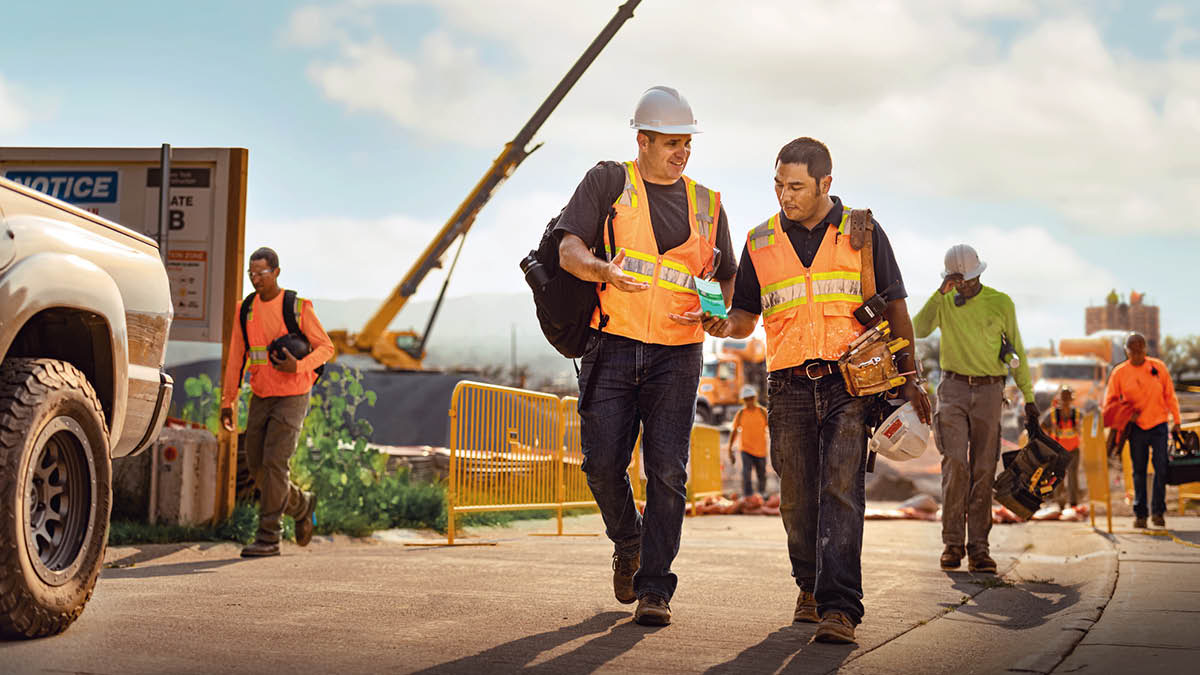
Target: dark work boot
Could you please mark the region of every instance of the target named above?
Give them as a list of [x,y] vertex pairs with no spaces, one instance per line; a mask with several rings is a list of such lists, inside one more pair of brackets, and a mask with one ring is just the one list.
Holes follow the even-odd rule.
[[816,632],[810,641],[839,644],[856,644],[855,627],[851,619],[842,612],[835,610],[827,612],[823,617]]
[[977,573],[988,574],[996,574],[997,570],[997,565],[987,552],[980,552],[980,553],[969,556],[969,571]]
[[316,506],[316,498],[314,494],[310,492],[305,492],[308,502],[308,507],[305,511],[304,515],[295,520],[295,541],[297,545],[303,547],[308,545],[311,541],[313,534],[314,527],[313,518]]
[[794,613],[793,622],[816,623],[820,622],[820,617],[817,610],[817,604],[814,593],[801,590],[797,599],[796,607]]
[[241,557],[246,558],[270,557],[280,555],[280,547],[278,543],[273,543],[256,541],[251,544],[244,547],[241,552]]
[[940,558],[940,565],[942,569],[947,570],[957,569],[961,564],[962,557],[964,556],[964,550],[962,546],[951,545],[947,545],[944,550]]
[[1165,528],[1165,519],[1164,514],[1153,514],[1151,517],[1151,523],[1156,527]]
[[634,616],[634,621],[640,625],[655,626],[664,626],[670,624],[671,614],[668,602],[657,594],[650,593],[640,597]]
[[634,602],[638,599],[634,591],[633,578],[640,566],[640,552],[629,556],[622,556],[614,552],[613,559],[613,585],[615,598],[623,604],[629,604]]

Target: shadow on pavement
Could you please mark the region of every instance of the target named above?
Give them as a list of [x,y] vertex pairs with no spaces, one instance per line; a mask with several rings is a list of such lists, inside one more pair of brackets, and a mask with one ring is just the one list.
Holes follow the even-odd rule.
[[[474,655],[434,666],[417,672],[422,673],[472,673],[506,671],[524,668],[540,654],[572,641],[586,636],[605,632],[619,620],[629,617],[629,612],[602,612],[582,622],[555,630],[528,636],[497,646]],[[598,648],[610,653],[609,657],[597,662],[598,666],[637,643],[648,630],[630,623],[618,626],[609,634],[592,640],[578,649],[552,660],[547,664],[529,670],[540,670],[550,665],[555,672],[586,672],[584,658],[571,656],[587,649],[583,655],[592,660],[602,655],[596,652]],[[600,643],[596,648],[588,650],[589,645]],[[627,626],[635,626],[636,631],[629,630]],[[613,635],[618,635],[616,639],[608,639]]]
[[[970,597],[970,601],[959,605],[941,604],[947,608],[981,622],[1013,630],[1022,630],[1045,624],[1051,616],[1077,604],[1081,596],[1079,589],[1083,584],[1067,585],[1056,584],[1052,580],[1034,579],[1012,581],[999,576],[947,572],[948,576],[954,581],[951,587]],[[948,613],[947,618],[954,616]]]
[[629,621],[615,626],[607,633],[591,640],[570,652],[556,657],[544,663],[528,668],[528,672],[555,673],[585,673],[592,672],[618,656],[630,650],[647,635],[663,628],[643,626]]
[[131,567],[109,568],[103,569],[101,573],[101,579],[134,579],[178,576],[211,572],[221,567],[243,561],[238,558],[175,563],[142,567]]
[[759,643],[748,648],[729,661],[712,667],[706,671],[706,675],[718,675],[754,672],[808,673],[827,673],[835,671],[858,646],[852,645],[810,644],[809,641],[816,628],[815,624],[785,626],[775,631]]

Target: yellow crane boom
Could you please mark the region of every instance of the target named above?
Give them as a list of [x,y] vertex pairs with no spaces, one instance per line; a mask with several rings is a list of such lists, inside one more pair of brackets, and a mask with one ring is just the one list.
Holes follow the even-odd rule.
[[405,276],[359,333],[351,334],[344,330],[336,330],[329,333],[338,354],[368,354],[389,369],[402,370],[420,370],[425,353],[424,347],[441,302],[440,295],[422,337],[412,331],[388,331],[387,327],[404,306],[430,271],[442,266],[442,258],[455,240],[465,236],[478,215],[495,191],[540,144],[528,149],[534,135],[580,77],[620,28],[632,15],[640,0],[629,0],[618,8],[616,13],[513,139],[507,143],[487,171],[438,232]]

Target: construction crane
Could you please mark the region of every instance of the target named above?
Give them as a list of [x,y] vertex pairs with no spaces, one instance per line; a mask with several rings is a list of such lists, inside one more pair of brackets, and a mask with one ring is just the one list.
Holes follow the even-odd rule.
[[[478,215],[497,189],[529,155],[541,147],[540,143],[530,148],[533,137],[552,112],[619,29],[633,14],[633,10],[642,0],[629,0],[618,8],[616,13],[513,139],[508,143],[470,193],[461,203],[400,282],[359,333],[352,334],[344,330],[329,331],[329,335],[339,355],[348,354],[368,354],[387,368],[393,370],[421,370],[427,342],[467,233]],[[432,269],[442,267],[442,258],[457,239],[459,246],[423,333],[419,335],[412,331],[391,331],[387,328]]]

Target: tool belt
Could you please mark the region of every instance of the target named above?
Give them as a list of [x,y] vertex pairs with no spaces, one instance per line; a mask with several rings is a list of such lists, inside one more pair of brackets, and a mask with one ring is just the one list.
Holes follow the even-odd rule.
[[1001,375],[991,376],[993,375],[973,376],[960,374],[952,371],[943,371],[948,378],[965,382],[970,386],[1001,383],[1005,382],[1006,376]]
[[838,360],[838,366],[842,373],[848,393],[852,396],[869,396],[882,393],[904,384],[908,379],[899,370],[895,363],[895,353],[909,345],[909,341],[903,338],[892,339],[889,326],[887,321],[882,321],[867,330],[850,344],[846,353]]

